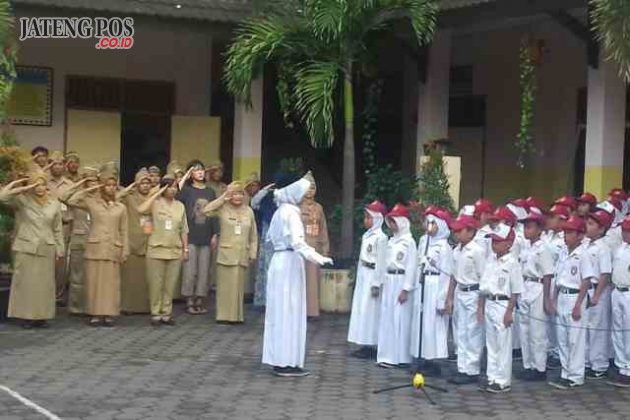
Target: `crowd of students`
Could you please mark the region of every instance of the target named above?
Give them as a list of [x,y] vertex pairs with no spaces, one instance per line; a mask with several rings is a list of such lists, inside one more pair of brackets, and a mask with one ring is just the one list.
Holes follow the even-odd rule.
[[[630,388],[630,215],[630,198],[622,189],[613,189],[601,203],[589,192],[577,197],[560,197],[547,209],[535,198],[517,199],[495,209],[485,198],[463,207],[454,218],[445,209],[429,206],[424,213],[425,233],[416,245],[410,231],[409,210],[400,203],[388,211],[378,200],[365,207],[365,230],[362,243],[347,341],[361,346],[353,355],[365,359],[375,358],[382,368],[405,367],[415,361],[424,373],[441,375],[439,360],[449,359],[448,338],[452,335],[457,362],[457,374],[447,380],[458,385],[478,383],[484,347],[487,355],[486,382],[480,384],[483,390],[494,393],[510,392],[514,349],[522,355],[523,369],[518,376],[527,381],[547,381],[547,369],[561,368],[560,378],[548,382],[558,389],[570,389],[584,384],[586,378],[594,380],[606,378],[611,385]],[[612,359],[619,373],[608,376]],[[392,236],[387,237],[383,230],[384,223]]]

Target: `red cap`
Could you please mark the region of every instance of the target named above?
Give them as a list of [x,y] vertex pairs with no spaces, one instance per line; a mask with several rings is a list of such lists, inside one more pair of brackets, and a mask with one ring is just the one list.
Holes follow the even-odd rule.
[[517,222],[517,218],[515,214],[506,207],[502,206],[497,208],[493,214],[491,215],[491,219],[494,220],[503,221],[509,225],[514,226]]
[[602,227],[607,229],[611,226],[614,219],[614,216],[608,212],[602,209],[597,209],[589,214],[588,217],[593,219]]
[[478,200],[474,203],[474,215],[475,217],[479,217],[482,213],[493,213],[494,209],[492,203],[488,200],[483,198]]
[[486,235],[486,238],[490,238],[494,241],[498,242],[509,241],[513,241],[515,238],[515,233],[513,228],[505,224],[501,223],[494,229],[492,233]]
[[385,205],[379,201],[377,200],[376,200],[364,207],[368,210],[384,215],[387,213],[387,209]]
[[585,192],[575,199],[580,203],[587,203],[593,206],[597,205],[597,199],[593,194],[586,192]]
[[630,215],[628,216],[626,216],[622,221],[620,225],[621,225],[622,230],[630,230]]
[[436,212],[435,216],[443,220],[448,224],[452,219],[452,217],[449,211],[444,209],[440,209]]
[[562,229],[566,231],[575,231],[583,233],[587,230],[586,229],[584,219],[576,216],[572,216],[562,224]]
[[615,188],[610,191],[608,195],[610,196],[608,197],[613,197],[617,198],[622,201],[627,199],[629,197],[628,196],[624,190],[620,188]]
[[621,211],[623,207],[623,204],[621,199],[616,196],[609,196],[609,198],[607,201],[611,203],[618,211]]
[[441,209],[440,208],[434,205],[430,205],[426,207],[424,212],[424,216],[433,215],[437,217],[436,214],[437,211]]
[[409,213],[407,208],[402,204],[398,203],[393,207],[389,213],[387,213],[386,217],[404,217],[408,218],[409,217]]
[[556,216],[558,216],[566,220],[570,217],[570,209],[566,206],[565,206],[557,204],[553,205],[549,211],[549,214]]
[[511,201],[511,205],[512,204],[519,207],[526,208],[528,207],[527,200],[522,198],[518,198]]
[[544,224],[546,220],[545,216],[539,213],[534,212],[530,212],[525,219],[521,220],[523,223],[531,221],[539,223],[540,225],[544,225]]
[[544,204],[539,200],[531,196],[525,200],[528,210],[531,211],[531,208],[536,208],[542,211],[544,207]]
[[450,229],[455,232],[463,230],[464,228],[477,229],[478,225],[477,220],[473,216],[465,215],[459,215],[456,219],[451,221],[449,224]]
[[567,207],[573,211],[576,207],[576,200],[572,197],[568,196],[564,196],[559,198],[553,203],[556,204],[562,205],[566,207]]

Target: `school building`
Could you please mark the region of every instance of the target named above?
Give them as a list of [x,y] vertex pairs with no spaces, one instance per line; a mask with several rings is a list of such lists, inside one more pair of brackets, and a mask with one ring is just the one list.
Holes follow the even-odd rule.
[[[588,190],[602,197],[611,187],[630,186],[629,160],[624,155],[628,120],[626,87],[598,47],[588,26],[587,0],[442,0],[439,29],[431,46],[418,50],[406,30],[384,40],[380,66],[383,89],[376,130],[379,159],[412,174],[418,169],[426,140],[449,139],[447,155],[457,156],[453,179],[460,204],[484,196],[497,201],[530,194],[548,200],[557,195]],[[137,167],[154,162],[164,167],[171,158],[184,163],[195,157],[209,162],[221,158],[232,178],[243,178],[253,171],[262,171],[263,180],[269,178],[282,158],[303,157],[309,167],[314,168],[326,205],[341,202],[341,140],[330,151],[312,150],[298,130],[285,127],[278,109],[272,70],[253,84],[253,109],[234,103],[221,84],[223,55],[236,23],[251,12],[251,0],[14,0],[17,17],[52,16],[113,16],[134,18],[134,46],[128,50],[95,49],[96,39],[28,39],[20,42],[19,62],[28,83],[30,74],[50,74],[48,114],[14,126],[18,140],[25,147],[42,144],[52,149],[78,151],[85,162],[120,160],[124,180],[130,180]],[[523,168],[518,167],[514,144],[520,120],[519,48],[525,36],[536,59],[537,87],[534,123],[534,151]],[[17,110],[27,114],[31,111],[26,94]],[[358,175],[361,183],[361,141],[357,140]]]

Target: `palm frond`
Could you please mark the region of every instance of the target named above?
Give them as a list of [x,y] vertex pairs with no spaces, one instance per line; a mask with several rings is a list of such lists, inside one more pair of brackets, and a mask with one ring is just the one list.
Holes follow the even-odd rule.
[[593,21],[594,28],[596,29],[598,38],[604,47],[609,59],[613,60],[618,64],[620,75],[627,83],[630,83],[630,2],[627,0],[589,0],[592,7],[591,17]]
[[305,13],[309,26],[316,37],[326,42],[338,39],[344,30],[344,21],[348,11],[349,0],[305,0]]
[[315,147],[331,147],[334,139],[334,100],[338,85],[340,69],[336,62],[313,62],[302,65],[296,76],[296,86],[295,93],[297,98],[295,107],[308,133],[311,144]]
[[278,49],[287,47],[288,35],[295,29],[279,17],[272,16],[265,18],[252,18],[245,21],[238,27],[234,41],[227,50],[223,78],[225,84],[228,91],[239,100],[249,103],[251,82],[261,73],[264,62],[271,60]]

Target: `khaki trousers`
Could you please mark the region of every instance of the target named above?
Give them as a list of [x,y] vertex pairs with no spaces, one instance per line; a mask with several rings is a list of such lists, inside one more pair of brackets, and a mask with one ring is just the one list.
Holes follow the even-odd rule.
[[181,259],[173,259],[169,260],[149,258],[146,258],[147,276],[149,291],[150,309],[152,317],[170,317],[172,314],[172,303],[174,291],[181,269]]
[[85,276],[84,267],[84,247],[76,247],[70,248],[69,273],[68,304],[68,312],[75,314],[80,314],[85,313],[85,299],[84,280]]

